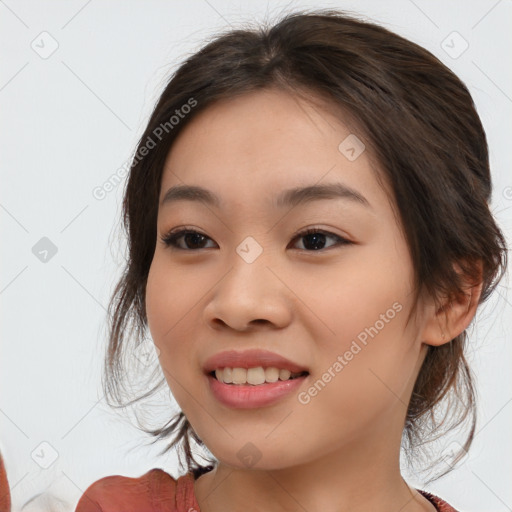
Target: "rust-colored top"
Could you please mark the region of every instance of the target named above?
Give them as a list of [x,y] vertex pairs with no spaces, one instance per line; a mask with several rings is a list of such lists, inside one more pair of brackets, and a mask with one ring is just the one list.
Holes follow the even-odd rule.
[[10,490],[4,465],[2,456],[0,453],[0,512],[10,512],[11,508]]
[[[160,469],[153,469],[138,478],[125,477],[117,475],[105,477],[91,484],[80,499],[75,512],[201,512],[194,493],[194,475],[190,472],[174,480],[168,473]],[[457,512],[454,508],[438,497],[420,489],[417,490],[434,505],[438,512]]]

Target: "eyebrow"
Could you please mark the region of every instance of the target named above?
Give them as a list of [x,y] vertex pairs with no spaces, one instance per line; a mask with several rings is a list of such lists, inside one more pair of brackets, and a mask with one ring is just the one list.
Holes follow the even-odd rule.
[[[301,204],[305,204],[314,201],[328,199],[346,199],[358,204],[371,208],[369,201],[358,191],[342,183],[330,183],[319,185],[313,185],[302,187],[296,187],[282,191],[276,199],[275,205],[280,208],[289,207],[294,207]],[[160,206],[181,201],[193,201],[200,202],[206,205],[218,208],[222,208],[222,202],[219,197],[211,191],[200,186],[192,185],[175,185],[167,190],[161,201]]]

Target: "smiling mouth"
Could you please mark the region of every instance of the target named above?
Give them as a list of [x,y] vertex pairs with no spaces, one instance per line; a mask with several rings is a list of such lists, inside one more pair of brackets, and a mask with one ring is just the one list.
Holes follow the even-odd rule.
[[305,371],[293,373],[285,369],[280,369],[273,367],[266,368],[260,367],[246,369],[242,368],[220,368],[207,374],[223,384],[238,386],[236,385],[244,385],[255,386],[292,380],[309,375],[309,372]]

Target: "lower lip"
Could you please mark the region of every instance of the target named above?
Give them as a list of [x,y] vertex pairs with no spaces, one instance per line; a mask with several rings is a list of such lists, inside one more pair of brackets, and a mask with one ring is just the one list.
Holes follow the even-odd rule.
[[308,375],[285,381],[278,381],[274,383],[267,383],[259,385],[238,385],[226,384],[219,381],[211,375],[207,375],[211,391],[219,402],[229,407],[246,409],[267,406],[275,403],[286,396],[295,391],[303,384]]

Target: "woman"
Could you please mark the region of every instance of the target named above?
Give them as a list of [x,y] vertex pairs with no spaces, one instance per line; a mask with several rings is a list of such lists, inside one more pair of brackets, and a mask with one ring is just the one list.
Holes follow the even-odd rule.
[[[473,439],[475,406],[471,375],[464,356],[467,330],[480,304],[490,296],[506,265],[506,242],[489,209],[491,182],[485,134],[468,90],[458,78],[428,51],[381,27],[332,11],[291,14],[269,29],[233,31],[218,37],[187,60],[173,75],[156,106],[134,156],[123,203],[130,250],[126,270],[112,298],[109,354],[106,364],[106,394],[115,403],[122,403],[123,357],[129,350],[130,334],[140,338],[149,327],[165,380],[182,411],[159,430],[149,430],[158,440],[175,436],[168,448],[183,443],[187,473],[175,479],[157,467],[137,479],[111,475],[92,484],[82,496],[76,511],[195,510],[351,510],[450,511],[455,509],[439,497],[408,485],[400,474],[400,445],[411,458],[418,446],[442,432],[433,414],[452,398],[448,426],[469,420],[469,434],[452,463],[465,454]],[[213,456],[206,467],[196,463],[190,442],[195,441]]]

